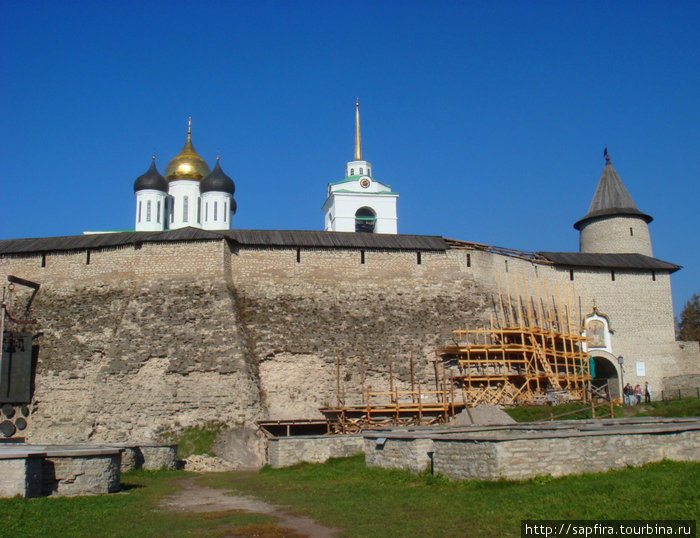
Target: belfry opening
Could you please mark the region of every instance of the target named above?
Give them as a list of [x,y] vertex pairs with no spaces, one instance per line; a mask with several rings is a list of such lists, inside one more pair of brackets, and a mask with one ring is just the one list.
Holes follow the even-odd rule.
[[374,233],[377,219],[376,214],[370,207],[361,207],[355,214],[355,232],[362,233]]

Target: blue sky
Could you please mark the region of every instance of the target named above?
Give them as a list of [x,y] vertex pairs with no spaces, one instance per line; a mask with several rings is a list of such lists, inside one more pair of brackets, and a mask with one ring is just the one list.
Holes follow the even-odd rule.
[[700,4],[696,2],[344,2],[340,1],[78,2],[31,2],[3,0],[0,4],[0,100],[3,109],[0,134],[3,169],[0,237],[7,238],[79,234],[83,231],[133,228],[134,213],[133,180],[147,169],[154,150],[160,172],[184,144],[188,116],[192,115],[194,148],[211,164],[219,152],[223,169],[235,180],[238,209],[232,226],[245,229],[322,229],[326,184],[343,178],[345,163],[353,158],[354,100],[361,99],[363,157],[373,163],[374,176],[398,191],[399,233],[438,235],[525,250],[577,251],[578,235],[571,225],[586,213],[603,167],[603,147],[607,143],[612,161],[640,210],[655,217],[650,226],[655,257],[685,266],[673,276],[675,311],[700,287],[700,249],[698,245],[700,85]]

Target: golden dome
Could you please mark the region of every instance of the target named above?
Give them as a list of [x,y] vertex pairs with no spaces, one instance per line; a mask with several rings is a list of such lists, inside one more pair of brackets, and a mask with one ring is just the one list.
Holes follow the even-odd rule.
[[192,180],[200,180],[210,174],[210,169],[206,162],[198,155],[193,146],[191,140],[191,127],[188,125],[187,139],[183,148],[180,153],[169,162],[165,170],[164,178],[168,181],[183,179]]

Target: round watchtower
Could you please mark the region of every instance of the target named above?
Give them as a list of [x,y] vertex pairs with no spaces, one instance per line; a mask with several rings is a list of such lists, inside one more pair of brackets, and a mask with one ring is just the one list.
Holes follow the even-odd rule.
[[652,257],[653,255],[648,223],[652,221],[652,217],[639,211],[611,163],[606,149],[605,155],[606,163],[587,214],[573,225],[580,233],[580,252],[587,253],[637,253]]

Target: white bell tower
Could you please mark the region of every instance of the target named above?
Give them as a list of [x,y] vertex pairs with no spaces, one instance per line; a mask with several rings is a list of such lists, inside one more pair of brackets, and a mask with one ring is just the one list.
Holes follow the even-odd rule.
[[359,101],[357,101],[355,119],[355,145],[354,160],[346,163],[345,179],[337,182],[328,184],[327,199],[322,208],[325,215],[324,231],[397,234],[396,200],[399,193],[392,192],[390,186],[375,180],[372,175],[372,164],[362,159],[360,128]]

